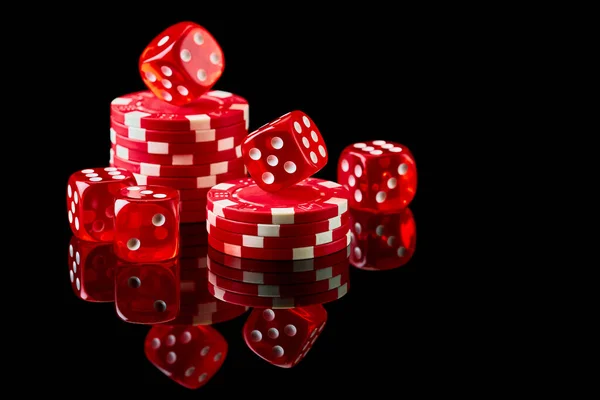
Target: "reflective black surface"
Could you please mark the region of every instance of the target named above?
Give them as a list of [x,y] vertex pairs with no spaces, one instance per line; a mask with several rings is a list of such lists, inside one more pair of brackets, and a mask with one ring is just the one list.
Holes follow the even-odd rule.
[[[431,244],[432,233],[438,229],[431,199],[433,170],[437,127],[430,129],[436,116],[431,113],[436,80],[440,79],[425,46],[434,42],[398,31],[396,25],[377,25],[362,30],[360,21],[339,21],[343,27],[331,30],[329,22],[298,19],[291,24],[283,14],[280,20],[234,23],[225,18],[209,21],[199,9],[142,22],[134,15],[122,15],[101,23],[69,21],[63,33],[97,30],[99,39],[89,38],[89,48],[73,48],[59,53],[73,70],[62,89],[75,98],[55,116],[61,132],[56,138],[58,154],[53,154],[57,179],[45,212],[52,213],[55,231],[46,239],[50,246],[42,263],[51,293],[44,298],[58,299],[52,325],[43,329],[53,330],[54,345],[44,350],[48,359],[60,360],[60,376],[53,385],[58,392],[78,393],[81,398],[91,393],[115,396],[120,394],[154,398],[162,396],[212,396],[245,393],[249,396],[271,396],[289,393],[306,396],[316,393],[341,396],[357,391],[402,393],[404,385],[433,385],[428,377],[442,377],[449,360],[441,356],[446,326],[438,317],[438,300],[432,295],[434,284],[429,278],[448,260]],[[327,327],[310,353],[299,365],[286,371],[270,365],[248,350],[241,336],[244,316],[215,325],[229,343],[228,361],[207,386],[193,392],[172,382],[145,359],[143,345],[149,326],[126,323],[117,317],[113,303],[87,303],[73,294],[66,257],[71,234],[64,211],[64,186],[70,174],[77,169],[107,165],[109,144],[109,102],[118,95],[144,89],[137,71],[137,58],[149,39],[166,26],[186,18],[205,26],[220,41],[226,56],[226,72],[215,88],[236,92],[250,100],[250,130],[290,110],[302,109],[317,122],[330,150],[330,163],[316,176],[334,181],[338,155],[347,144],[366,139],[380,139],[399,142],[410,148],[415,157],[419,173],[419,188],[410,208],[414,215],[418,236],[416,250],[404,267],[385,271],[350,270],[351,290],[343,299],[325,305],[329,315]],[[399,66],[389,54],[402,50],[404,63]],[[455,262],[458,254],[449,254]]]

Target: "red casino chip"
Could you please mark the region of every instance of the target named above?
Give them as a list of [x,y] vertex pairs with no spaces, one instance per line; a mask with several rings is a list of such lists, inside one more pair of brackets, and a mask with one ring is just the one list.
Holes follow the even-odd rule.
[[248,133],[244,122],[222,128],[201,130],[179,131],[167,131],[153,130],[141,128],[129,127],[118,122],[111,118],[111,128],[116,134],[127,138],[144,142],[190,143],[199,143],[212,142],[230,137],[236,137]]
[[262,297],[245,295],[231,292],[214,285],[209,282],[208,287],[209,292],[216,298],[226,302],[250,307],[278,309],[284,309],[307,306],[317,304],[322,304],[334,301],[339,299],[346,295],[349,289],[349,281],[339,287],[329,291],[316,294],[292,297]]
[[231,160],[236,159],[241,157],[241,146],[237,146],[233,149],[208,154],[198,155],[191,154],[177,155],[151,154],[128,149],[125,147],[117,145],[111,145],[111,158],[112,160],[115,156],[125,160],[170,166],[187,166],[202,165]]
[[347,259],[334,265],[325,268],[309,271],[286,273],[253,272],[240,270],[227,267],[207,258],[206,263],[209,271],[218,276],[235,281],[260,285],[290,285],[314,282],[330,279],[337,275],[348,274],[350,265]]
[[231,256],[218,251],[209,245],[207,251],[208,259],[215,261],[221,265],[231,268],[244,271],[255,272],[282,273],[293,273],[318,270],[329,267],[343,261],[348,262],[350,247],[344,249],[326,256],[301,260],[288,260],[272,261],[243,258]]
[[350,228],[348,224],[340,227],[334,230],[306,236],[288,237],[264,237],[248,235],[242,235],[222,230],[212,225],[207,221],[206,227],[209,235],[222,242],[249,248],[282,249],[298,248],[312,246],[319,246],[334,242],[345,238]]
[[238,136],[234,136],[216,140],[211,142],[193,143],[175,143],[148,141],[146,142],[132,139],[116,134],[114,130],[110,130],[110,140],[112,145],[118,145],[133,150],[150,154],[165,155],[179,155],[184,154],[203,155],[208,153],[221,152],[233,149],[237,146],[241,145],[246,136],[246,132],[241,132]]
[[240,180],[234,180],[216,185],[207,194],[207,209],[216,215],[226,219],[243,222],[266,224],[295,224],[316,222],[326,220],[344,214],[348,209],[349,191],[335,182],[313,178],[309,178],[293,186],[274,193],[268,193],[259,188],[251,178]]
[[243,98],[225,91],[210,91],[202,95],[200,99],[193,103],[182,107],[169,104],[159,99],[149,91],[142,91],[114,99],[111,103],[111,118],[124,126],[157,130],[178,131],[203,130],[224,127],[244,122],[247,128],[249,111],[248,102]]
[[244,171],[244,164],[242,158],[194,166],[165,166],[163,165],[125,160],[115,156],[113,161],[114,165],[135,173],[148,176],[163,177],[193,177],[225,174],[237,171]]
[[222,182],[229,181],[233,179],[244,179],[246,175],[245,172],[245,166],[242,164],[242,170],[219,175],[194,177],[172,178],[159,177],[149,176],[133,173],[134,176],[138,185],[153,185],[168,186],[177,189],[209,189]]
[[222,230],[239,234],[263,237],[293,237],[313,235],[328,231],[332,231],[348,224],[350,214],[347,212],[343,214],[323,221],[300,224],[286,224],[280,225],[266,224],[246,223],[237,221],[233,221],[217,216],[210,211],[207,211],[207,221],[212,225]]
[[293,297],[302,296],[320,293],[335,289],[345,284],[348,280],[349,274],[338,275],[327,280],[302,284],[282,285],[270,285],[245,283],[231,280],[215,275],[209,271],[208,280],[211,284],[215,286],[231,292],[236,293],[261,297]]
[[316,246],[311,246],[283,249],[268,249],[264,248],[260,249],[241,246],[222,242],[210,235],[208,237],[209,246],[220,252],[236,257],[263,260],[295,260],[312,259],[328,255],[339,251],[349,246],[351,239],[351,234],[348,230],[344,238],[327,244]]

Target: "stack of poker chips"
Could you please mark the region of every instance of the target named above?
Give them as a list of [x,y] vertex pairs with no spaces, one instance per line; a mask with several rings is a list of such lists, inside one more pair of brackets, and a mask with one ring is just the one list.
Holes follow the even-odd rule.
[[133,173],[139,185],[157,185],[168,186],[180,190],[181,206],[181,223],[192,223],[206,221],[206,196],[209,189],[219,183],[246,176],[246,168],[241,157],[241,145],[248,133],[249,110],[247,101],[239,96],[223,91],[211,91],[204,94],[197,102],[184,106],[176,106],[162,101],[149,91],[143,91],[117,98],[111,102],[110,135],[111,142],[110,159],[111,166],[125,168]]
[[287,189],[271,194],[265,192],[257,186],[253,179],[246,178],[215,185],[207,194],[207,212],[206,229],[208,233],[208,291],[215,297],[226,302],[248,307],[282,309],[300,307],[331,302],[343,297],[349,289],[349,218],[347,206],[348,191],[334,182],[313,178],[309,178]]

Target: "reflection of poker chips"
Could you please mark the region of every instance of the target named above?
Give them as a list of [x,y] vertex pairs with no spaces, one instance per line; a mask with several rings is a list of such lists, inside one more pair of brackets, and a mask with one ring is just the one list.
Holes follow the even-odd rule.
[[231,303],[249,307],[255,307],[277,309],[293,308],[317,304],[322,304],[334,301],[339,299],[346,295],[349,289],[349,284],[348,282],[334,289],[325,292],[303,296],[289,297],[261,297],[244,295],[227,291],[214,285],[209,282],[208,287],[209,292],[218,299]]
[[216,286],[234,293],[262,297],[294,297],[315,294],[332,290],[341,286],[348,281],[348,274],[338,275],[326,280],[319,281],[300,284],[286,285],[270,285],[246,283],[231,280],[216,275],[209,271],[208,276],[208,282]]
[[179,315],[172,321],[167,322],[170,325],[210,325],[231,320],[243,315],[250,307],[241,306],[232,304],[237,308],[231,308],[223,311],[207,312],[185,315]]
[[261,249],[235,245],[223,242],[210,235],[208,238],[209,245],[216,250],[231,256],[254,259],[267,260],[295,260],[312,259],[332,254],[346,248],[350,243],[351,238],[349,230],[344,238],[330,243],[314,246],[308,246],[296,248],[280,249]]
[[326,268],[348,259],[350,248],[347,247],[342,250],[323,257],[304,259],[306,260],[287,260],[273,261],[249,259],[231,256],[218,251],[208,245],[208,257],[211,261],[215,261],[221,265],[238,270],[253,272],[286,273],[312,271]]
[[215,275],[234,281],[249,283],[260,285],[290,285],[315,282],[331,279],[336,276],[348,273],[349,268],[349,264],[347,259],[331,266],[319,269],[307,271],[285,273],[259,272],[246,271],[227,267],[222,265],[208,257],[205,261],[209,271]]
[[265,192],[257,186],[252,178],[240,180],[234,180],[216,185],[207,193],[207,209],[217,216],[230,220],[244,222],[262,224],[294,224],[316,222],[339,216],[347,211],[349,192],[340,185],[334,182],[313,178],[309,178],[293,186],[277,192],[271,193]]

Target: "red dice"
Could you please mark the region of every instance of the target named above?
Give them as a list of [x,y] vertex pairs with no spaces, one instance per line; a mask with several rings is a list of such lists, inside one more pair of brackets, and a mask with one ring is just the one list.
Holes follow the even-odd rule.
[[68,180],[67,189],[67,214],[71,229],[74,235],[82,240],[109,242],[113,240],[114,236],[113,220],[114,214],[114,201],[121,188],[137,184],[132,173],[122,168],[108,167],[86,169],[73,173]]
[[289,368],[298,364],[306,355],[324,328],[327,320],[327,312],[321,304],[307,307],[275,310],[254,308],[243,328],[244,339],[249,348],[256,354],[273,365],[284,368]]
[[352,238],[350,246],[350,263],[355,267],[366,270],[387,270],[397,268],[406,264],[414,254],[416,246],[416,225],[413,214],[408,207],[398,212],[376,213],[371,211],[350,209],[350,223]]
[[117,314],[123,321],[141,324],[155,324],[174,320],[179,312],[180,289],[179,278],[179,260],[175,259],[159,263],[148,264],[144,263],[130,263],[118,261],[115,272],[114,295]]
[[212,88],[222,74],[224,67],[223,53],[218,43],[208,31],[199,25],[192,22],[180,22],[168,28],[151,41],[142,53],[139,62],[139,70],[143,80],[148,88],[161,100],[180,106],[190,103]]
[[114,246],[117,257],[130,262],[155,262],[172,259],[177,256],[179,249],[180,200],[178,191],[169,186],[132,186],[121,189],[114,203],[115,229]]
[[89,242],[85,241],[73,236],[69,244],[68,253],[69,276],[74,292],[80,299],[91,302],[110,302],[114,301],[114,270],[116,263],[116,257],[111,243]]
[[293,111],[265,125],[248,135],[242,146],[242,155],[249,174],[264,191],[273,192],[289,187],[313,175],[324,167],[328,160],[328,152],[324,141],[315,123],[304,113],[300,111]]
[[339,159],[338,166],[337,181],[351,192],[349,204],[351,208],[381,211],[397,211],[407,206],[414,198],[417,186],[417,172],[414,158],[409,149],[400,144],[378,140],[368,142],[358,143],[349,146],[344,149]]
[[179,384],[189,389],[196,389],[204,385],[216,374],[223,364],[227,356],[228,344],[220,333],[210,326],[183,326],[157,325],[152,328],[147,335],[144,345],[147,359],[163,373]]

